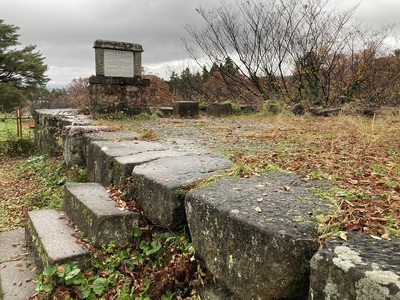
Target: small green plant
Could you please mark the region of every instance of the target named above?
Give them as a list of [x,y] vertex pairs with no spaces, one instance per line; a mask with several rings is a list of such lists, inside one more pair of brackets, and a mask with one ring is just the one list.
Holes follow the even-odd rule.
[[[103,294],[104,290],[110,286],[115,286],[115,277],[110,276],[106,278],[92,274],[88,276],[83,273],[75,264],[66,263],[61,265],[50,265],[46,266],[42,274],[37,277],[38,281],[36,286],[36,290],[46,293],[50,293],[59,286],[70,287],[74,289],[74,294],[80,294],[82,299],[87,299],[89,300],[96,299]],[[70,295],[69,299],[73,299]]]
[[[196,261],[193,247],[185,232],[176,234],[169,232],[155,231],[148,227],[134,229],[134,240],[131,244],[121,247],[112,242],[103,245],[98,249],[92,250],[91,267],[83,270],[75,265],[70,263],[47,266],[37,278],[37,290],[40,297],[47,299],[60,299],[57,297],[71,297],[61,299],[75,299],[73,295],[79,295],[80,299],[133,299],[137,300],[154,299],[173,299],[178,295],[182,297],[196,295],[194,288],[197,282],[202,282],[201,277],[205,275]],[[182,289],[182,285],[187,287]]]
[[22,162],[20,164],[21,173],[36,177],[40,182],[36,189],[33,190],[23,196],[25,201],[35,207],[40,208],[44,207],[53,208],[61,208],[63,201],[63,187],[65,183],[70,181],[81,182],[86,182],[87,173],[86,168],[78,167],[68,169],[61,157],[54,158],[43,155],[33,156]]
[[156,118],[157,118],[157,114],[151,114],[147,112],[143,112],[135,116],[135,119],[140,120],[150,120]]

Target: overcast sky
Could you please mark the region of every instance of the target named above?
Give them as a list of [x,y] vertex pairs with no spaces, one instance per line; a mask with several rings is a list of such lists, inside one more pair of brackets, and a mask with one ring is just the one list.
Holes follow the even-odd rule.
[[[6,24],[12,24],[19,27],[20,41],[23,45],[34,44],[45,58],[45,62],[49,67],[48,76],[51,80],[47,86],[52,87],[59,87],[67,85],[73,78],[88,77],[94,74],[94,53],[93,44],[96,39],[102,39],[138,43],[143,46],[142,63],[146,71],[165,78],[169,77],[171,70],[179,71],[186,66],[184,60],[188,57],[182,47],[181,38],[187,35],[184,28],[186,24],[202,24],[201,17],[197,14],[195,9],[201,7],[210,9],[220,4],[219,0],[40,0],[0,0],[0,19],[4,20]],[[357,12],[370,23],[380,25],[385,22],[393,23],[400,22],[400,0],[363,0]],[[331,3],[340,7],[353,5],[359,2],[358,0],[331,0]],[[236,0],[225,0],[225,2],[233,2]]]

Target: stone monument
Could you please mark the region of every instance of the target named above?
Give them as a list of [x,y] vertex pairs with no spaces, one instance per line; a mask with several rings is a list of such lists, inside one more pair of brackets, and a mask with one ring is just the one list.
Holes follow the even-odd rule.
[[131,115],[140,113],[149,110],[148,104],[143,91],[149,85],[150,81],[141,76],[142,69],[141,60],[142,46],[138,44],[104,40],[97,40],[94,42],[95,56],[95,67],[96,75],[89,77],[92,112],[98,113],[123,113]]

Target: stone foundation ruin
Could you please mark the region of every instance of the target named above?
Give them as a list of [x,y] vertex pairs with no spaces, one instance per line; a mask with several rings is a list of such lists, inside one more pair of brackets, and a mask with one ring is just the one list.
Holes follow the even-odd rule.
[[94,113],[123,113],[132,115],[150,111],[146,100],[143,95],[143,91],[150,83],[148,79],[144,79],[141,75],[142,71],[141,56],[143,49],[140,44],[113,41],[99,40],[94,41],[95,57],[95,63],[96,75],[89,77],[89,87],[91,98],[91,108]]

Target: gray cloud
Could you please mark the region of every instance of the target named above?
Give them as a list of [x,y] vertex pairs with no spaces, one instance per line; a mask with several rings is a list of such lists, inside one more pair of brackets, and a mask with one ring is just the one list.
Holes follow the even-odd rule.
[[[19,26],[20,41],[23,45],[30,44],[36,44],[37,48],[46,58],[46,62],[50,68],[48,75],[51,79],[50,85],[67,85],[73,78],[82,77],[88,77],[94,73],[94,57],[93,42],[97,39],[104,39],[140,43],[144,47],[143,64],[150,71],[163,77],[167,77],[166,71],[173,63],[187,58],[181,43],[181,37],[186,35],[184,28],[186,24],[201,24],[202,20],[195,10],[200,6],[211,9],[220,3],[214,0],[78,0],[12,0],[0,0],[0,18],[5,20],[5,23]],[[360,6],[359,11],[368,21],[373,23],[394,22],[400,19],[400,0],[364,0]],[[358,0],[331,0],[332,4],[343,7],[358,3]],[[236,0],[225,0],[225,2],[233,2]]]

